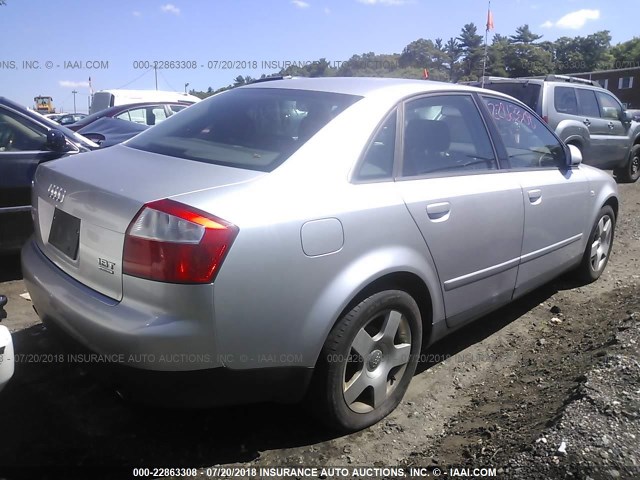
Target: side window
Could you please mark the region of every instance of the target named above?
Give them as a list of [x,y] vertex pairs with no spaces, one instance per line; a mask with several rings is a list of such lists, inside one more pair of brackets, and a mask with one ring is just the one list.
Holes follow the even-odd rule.
[[403,160],[403,176],[413,176],[433,173],[493,170],[497,169],[497,163],[489,137],[479,112],[470,95],[436,95],[409,101],[405,106]]
[[161,122],[167,118],[166,112],[163,106],[159,106],[153,108],[147,115],[147,125],[154,125]]
[[559,113],[578,115],[578,109],[575,91],[574,87],[555,87],[554,98],[554,108]]
[[559,168],[565,166],[566,158],[562,145],[556,137],[551,133],[543,122],[519,105],[505,99],[482,96],[483,100],[488,108],[500,134],[507,152],[511,168],[545,168],[554,167]]
[[395,147],[397,113],[395,110],[381,126],[367,149],[364,157],[356,176],[357,180],[371,180],[390,179],[392,175]]
[[46,138],[46,133],[33,125],[21,116],[7,110],[0,108],[0,153],[5,152],[36,151],[45,150]]
[[614,120],[620,120],[622,113],[622,108],[618,101],[613,97],[607,93],[603,92],[596,92],[600,106],[600,115],[602,118]]
[[187,107],[184,105],[170,105],[170,108],[174,114],[182,110]]
[[580,114],[586,117],[598,118],[600,115],[598,103],[595,95],[595,91],[587,89],[581,88],[577,88],[576,91],[577,96],[580,106]]

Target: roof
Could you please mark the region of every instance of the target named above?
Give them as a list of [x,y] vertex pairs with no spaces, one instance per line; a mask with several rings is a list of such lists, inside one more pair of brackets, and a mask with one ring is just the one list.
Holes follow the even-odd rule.
[[239,88],[282,88],[321,91],[362,96],[369,96],[379,92],[394,92],[400,96],[430,91],[455,90],[468,91],[472,90],[487,92],[470,86],[427,80],[420,80],[374,77],[319,77],[315,78],[301,77],[291,77],[277,80],[257,82]]

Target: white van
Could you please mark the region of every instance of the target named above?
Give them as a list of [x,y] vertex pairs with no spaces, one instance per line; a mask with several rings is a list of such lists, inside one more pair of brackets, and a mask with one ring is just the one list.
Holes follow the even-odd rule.
[[94,93],[89,113],[91,114],[113,106],[143,102],[183,102],[186,104],[192,104],[201,100],[197,97],[186,93],[168,91],[148,90],[136,90],[113,89],[109,90],[104,90]]

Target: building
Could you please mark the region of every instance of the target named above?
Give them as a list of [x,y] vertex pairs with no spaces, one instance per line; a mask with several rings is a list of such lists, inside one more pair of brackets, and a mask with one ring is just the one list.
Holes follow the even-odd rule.
[[629,109],[640,109],[640,67],[627,68],[570,74],[572,76],[588,79],[598,82],[602,86],[610,91]]

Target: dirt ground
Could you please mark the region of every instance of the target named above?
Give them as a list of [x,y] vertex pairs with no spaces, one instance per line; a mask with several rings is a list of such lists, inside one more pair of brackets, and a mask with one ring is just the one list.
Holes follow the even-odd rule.
[[[204,410],[163,410],[131,405],[94,379],[82,365],[40,360],[62,351],[56,340],[43,328],[26,300],[17,257],[0,258],[0,292],[9,295],[8,316],[3,322],[13,333],[18,362],[15,377],[0,396],[0,478],[53,478],[67,466],[84,478],[133,478],[131,466],[198,468],[196,478],[216,478],[232,473],[219,467],[258,468],[267,466],[402,467],[406,476],[412,467],[440,468],[442,478],[480,477],[479,468],[495,468],[495,478],[640,478],[640,185],[620,185],[621,205],[612,258],[600,281],[581,287],[564,276],[509,306],[483,318],[427,351],[401,406],[381,423],[352,435],[338,436],[314,422],[303,406],[262,405]],[[355,477],[402,476],[378,469]],[[337,478],[320,474],[310,478]]]

